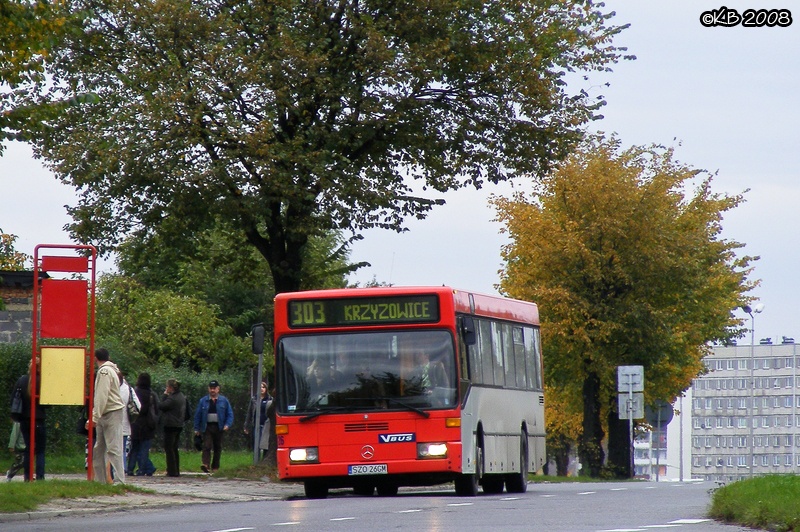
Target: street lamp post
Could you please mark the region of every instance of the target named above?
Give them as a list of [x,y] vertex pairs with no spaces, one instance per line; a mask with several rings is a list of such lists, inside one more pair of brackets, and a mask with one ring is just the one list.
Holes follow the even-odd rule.
[[764,308],[764,304],[759,304],[754,307],[746,305],[741,308],[750,316],[751,320],[750,369],[750,413],[749,428],[750,432],[749,439],[749,462],[748,466],[749,472],[749,476],[753,478],[755,465],[753,461],[754,459],[754,424],[755,418],[754,389],[755,382],[754,377],[755,364],[754,351],[754,330],[755,314],[762,312]]

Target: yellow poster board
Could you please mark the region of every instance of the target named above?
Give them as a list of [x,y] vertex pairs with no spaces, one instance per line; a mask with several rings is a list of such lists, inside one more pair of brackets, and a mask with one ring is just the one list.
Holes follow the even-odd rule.
[[85,387],[86,352],[84,347],[41,347],[41,374],[40,403],[50,405],[84,405]]

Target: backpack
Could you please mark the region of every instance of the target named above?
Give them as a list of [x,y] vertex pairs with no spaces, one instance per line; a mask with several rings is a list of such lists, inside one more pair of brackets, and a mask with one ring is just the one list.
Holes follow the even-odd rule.
[[138,418],[140,414],[140,409],[136,402],[134,398],[135,391],[128,384],[129,392],[129,396],[128,401],[126,406],[130,424],[131,423],[135,423]]
[[158,425],[159,418],[158,405],[159,401],[157,396],[151,389],[150,396],[150,405],[147,414],[147,424],[149,429],[155,429]]
[[22,388],[20,386],[16,386],[13,393],[11,403],[10,412],[10,416],[13,422],[17,422],[21,421],[22,417],[24,396]]

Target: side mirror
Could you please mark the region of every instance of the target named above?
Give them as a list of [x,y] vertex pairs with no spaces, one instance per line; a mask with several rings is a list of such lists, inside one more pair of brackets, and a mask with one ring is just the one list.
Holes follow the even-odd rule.
[[466,345],[475,345],[477,340],[474,319],[470,316],[464,316],[462,319],[462,332],[464,341]]
[[252,336],[252,352],[258,355],[263,354],[265,335],[265,329],[262,323],[253,325],[251,330]]

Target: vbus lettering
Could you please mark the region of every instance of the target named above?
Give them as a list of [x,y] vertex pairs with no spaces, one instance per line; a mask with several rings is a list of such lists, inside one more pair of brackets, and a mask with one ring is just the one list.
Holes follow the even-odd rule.
[[379,443],[396,443],[415,442],[415,433],[401,433],[399,434],[379,434]]

